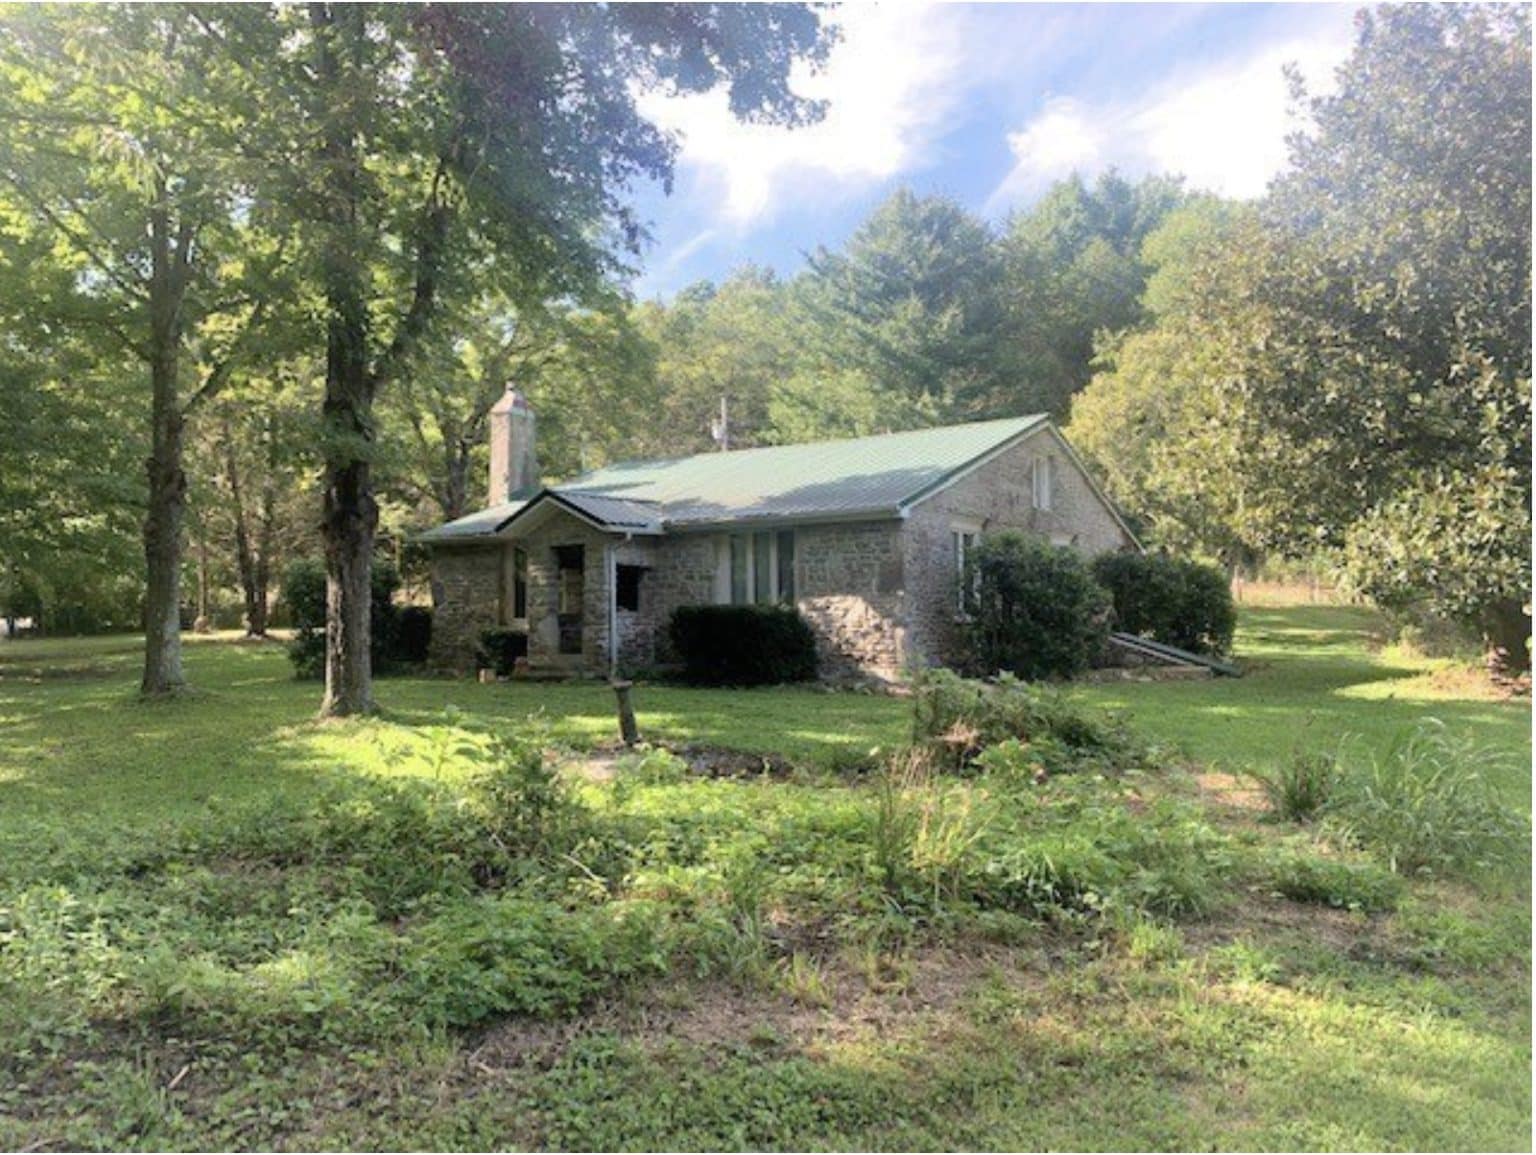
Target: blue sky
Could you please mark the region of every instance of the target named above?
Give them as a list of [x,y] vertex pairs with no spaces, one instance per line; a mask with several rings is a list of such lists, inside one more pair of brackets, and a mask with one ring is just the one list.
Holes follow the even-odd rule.
[[1089,176],[1114,166],[1127,175],[1180,171],[1193,186],[1240,197],[1256,196],[1285,162],[1284,136],[1291,129],[1282,66],[1294,62],[1313,87],[1324,88],[1351,45],[1355,4],[975,4],[861,3],[843,5],[832,14],[844,36],[822,74],[796,76],[796,89],[831,102],[824,122],[801,130],[735,124],[720,93],[684,98],[646,95],[641,107],[682,139],[674,194],[642,189],[638,203],[655,236],[633,288],[641,298],[666,297],[693,280],[722,277],[748,261],[792,274],[815,245],[837,246],[878,202],[900,185],[950,196],[992,220],[1031,203],[1051,182],[1076,171]]

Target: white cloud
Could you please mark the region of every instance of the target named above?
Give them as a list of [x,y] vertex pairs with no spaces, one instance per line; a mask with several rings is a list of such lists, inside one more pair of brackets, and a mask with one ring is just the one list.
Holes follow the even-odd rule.
[[1032,122],[1007,137],[1016,164],[987,201],[989,212],[1032,199],[1054,182],[1075,172],[1088,176],[1113,166],[1128,174],[1161,172],[1185,174],[1191,187],[1241,198],[1258,197],[1286,162],[1285,136],[1294,129],[1283,67],[1295,63],[1314,91],[1330,87],[1333,70],[1347,55],[1353,38],[1347,24],[1256,52],[1245,59],[1177,77],[1151,90],[1144,99],[1116,104],[1088,105],[1064,96],[1052,99]]
[[641,97],[641,110],[658,124],[682,136],[681,169],[698,173],[719,201],[719,216],[740,227],[771,214],[775,200],[793,193],[803,195],[857,189],[917,166],[959,93],[954,82],[962,54],[954,11],[928,4],[847,5],[830,14],[844,32],[820,74],[800,67],[792,77],[792,86],[800,95],[829,101],[828,113],[820,123],[793,130],[775,126],[741,124],[730,114],[723,91],[679,97],[653,93]]

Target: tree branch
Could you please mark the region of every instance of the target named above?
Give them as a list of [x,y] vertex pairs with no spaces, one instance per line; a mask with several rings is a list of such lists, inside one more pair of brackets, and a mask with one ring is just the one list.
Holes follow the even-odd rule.
[[416,247],[416,273],[411,302],[389,345],[381,355],[369,379],[369,390],[372,395],[391,381],[414,351],[430,321],[436,305],[437,291],[449,221],[449,209],[441,200],[441,187],[447,175],[448,156],[440,156],[433,178]]
[[241,330],[230,344],[223,356],[214,364],[198,387],[188,398],[182,408],[183,416],[189,415],[223,388],[249,339],[258,328],[268,308],[268,300],[264,299],[257,303]]

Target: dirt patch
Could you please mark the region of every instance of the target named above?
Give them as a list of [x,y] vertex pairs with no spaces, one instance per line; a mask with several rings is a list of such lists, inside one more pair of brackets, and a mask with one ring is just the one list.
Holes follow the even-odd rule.
[[1039,950],[979,947],[961,951],[935,947],[904,954],[871,973],[844,956],[817,963],[825,997],[816,1001],[798,999],[779,987],[705,980],[679,982],[674,978],[646,985],[596,1005],[578,1019],[564,1024],[509,1020],[489,1030],[469,1054],[468,1065],[483,1076],[521,1066],[551,1067],[577,1037],[593,1033],[617,1034],[649,1050],[677,1042],[705,1048],[748,1049],[815,1054],[842,1043],[909,1032],[958,1009],[990,975],[1001,975],[1011,988],[1043,985],[1048,972],[1048,956]]
[[[719,779],[756,778],[767,777],[780,780],[791,778],[796,769],[795,764],[780,755],[756,753],[697,744],[676,745],[656,743],[656,748],[664,749],[683,760],[689,773],[699,777]],[[566,759],[565,764],[590,782],[609,782],[615,777],[619,761],[631,752],[620,746],[595,748],[573,759]]]
[[1204,771],[1195,775],[1200,801],[1208,805],[1242,812],[1247,815],[1260,815],[1268,812],[1270,808],[1264,793],[1251,779],[1224,772]]
[[1384,918],[1318,904],[1302,903],[1254,892],[1240,904],[1203,922],[1187,924],[1183,928],[1185,940],[1192,947],[1212,948],[1228,945],[1236,941],[1299,936],[1343,955],[1359,955],[1386,943]]

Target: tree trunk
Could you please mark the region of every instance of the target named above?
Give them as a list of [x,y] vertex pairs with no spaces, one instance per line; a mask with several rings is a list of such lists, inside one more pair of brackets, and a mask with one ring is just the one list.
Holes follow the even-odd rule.
[[445,485],[440,501],[445,520],[454,521],[468,512],[470,449],[464,438],[445,438],[444,450],[446,461]]
[[180,297],[172,247],[170,219],[162,183],[158,204],[151,214],[150,344],[149,352],[152,399],[151,455],[147,462],[148,504],[143,533],[146,560],[145,659],[140,693],[147,696],[166,696],[184,689],[180,624],[180,585],[181,539],[186,480],[182,467],[183,420],[178,397],[180,322]]
[[1506,598],[1494,602],[1484,610],[1482,622],[1482,635],[1488,669],[1496,676],[1515,677],[1531,672],[1530,642],[1532,629],[1531,614],[1519,598]]
[[[378,510],[371,491],[372,389],[369,371],[368,321],[357,239],[360,196],[356,139],[345,112],[338,110],[329,120],[321,147],[325,178],[325,237],[322,259],[327,311],[327,350],[323,429],[325,452],[322,528],[327,566],[327,600],[325,688],[320,714],[331,718],[369,713],[374,710],[371,662],[371,563]],[[319,76],[324,90],[334,94],[339,84],[337,9],[324,3],[312,3],[308,12],[317,34]]]
[[267,470],[260,489],[258,535],[253,576],[253,596],[247,600],[247,629],[251,637],[265,638],[267,634],[271,563],[276,533],[276,483],[275,478],[277,463],[276,439],[269,414],[267,422]]
[[226,413],[223,421],[224,463],[225,478],[230,497],[237,567],[243,597],[247,635],[254,637],[265,635],[265,606],[258,603],[264,596],[264,590],[259,594],[257,586],[257,563],[252,549],[232,425]]

